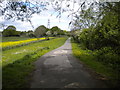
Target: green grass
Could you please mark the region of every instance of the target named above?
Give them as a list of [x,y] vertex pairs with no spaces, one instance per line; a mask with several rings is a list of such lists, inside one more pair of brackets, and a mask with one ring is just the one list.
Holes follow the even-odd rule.
[[116,71],[100,62],[96,61],[96,58],[93,53],[95,52],[93,51],[92,51],[85,49],[81,48],[84,47],[82,45],[77,43],[72,39],[72,48],[74,56],[75,56],[86,65],[93,70],[99,75],[105,78],[106,78],[106,82],[111,85],[113,85],[109,87],[116,87],[117,81],[118,77],[119,78],[117,74],[118,74]]
[[2,37],[2,42],[5,42],[14,41],[25,40],[30,39],[32,38],[26,37]]
[[29,43],[29,44],[24,46],[24,45],[20,47],[17,47],[12,49],[6,50],[2,52],[2,65],[3,67],[8,64],[13,62],[23,57],[28,54],[33,53],[31,52],[35,52],[39,49],[46,47],[51,47],[49,43],[49,45],[45,45],[47,44],[45,43],[49,41],[44,41],[46,42],[42,41],[41,42]]
[[[30,86],[26,84],[28,83],[30,79],[28,77],[33,70],[34,68],[33,62],[35,62],[39,57],[52,50],[63,45],[67,38],[68,37],[60,37],[62,38],[51,39],[51,40],[39,42],[31,44],[27,46],[19,47],[14,49],[8,50],[3,52],[3,55],[6,56],[6,59],[4,59],[3,66],[3,81],[2,79],[3,88],[23,88],[28,87]],[[27,49],[25,50],[29,52],[24,52],[17,54],[12,54],[19,51],[25,49]]]
[[[2,51],[3,51],[15,48],[27,45],[31,43],[34,43],[47,40],[47,38],[45,39],[40,40],[40,39],[35,41],[31,41],[29,42],[23,43],[16,45],[9,46],[3,47],[2,46]],[[49,39],[52,39],[56,37],[54,37],[49,37]],[[21,41],[21,40],[20,39],[20,41]]]

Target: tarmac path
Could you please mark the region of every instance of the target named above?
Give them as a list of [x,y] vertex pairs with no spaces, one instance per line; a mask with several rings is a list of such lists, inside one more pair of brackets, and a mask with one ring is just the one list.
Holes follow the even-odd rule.
[[106,85],[100,80],[95,78],[93,74],[92,76],[86,69],[85,70],[83,64],[77,59],[72,55],[72,50],[70,41],[70,37],[65,43],[65,44],[58,48],[47,53],[38,59],[35,63],[35,71],[33,73],[32,82],[31,80],[30,88],[106,88]]

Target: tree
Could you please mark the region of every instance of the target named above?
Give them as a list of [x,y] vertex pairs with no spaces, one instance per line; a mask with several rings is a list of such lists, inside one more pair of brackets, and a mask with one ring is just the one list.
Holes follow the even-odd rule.
[[35,37],[34,32],[31,30],[27,31],[27,33],[28,37],[33,38],[31,37]]
[[47,37],[48,36],[51,36],[52,34],[50,30],[46,32]]
[[[103,3],[96,3],[98,4],[93,3],[91,6],[86,9],[82,9],[82,12],[81,10],[80,15],[78,14],[75,19],[73,25],[75,28],[76,26],[80,28],[77,30],[76,28],[75,31],[71,33],[73,33],[73,37],[79,42],[83,43],[87,48],[92,50],[99,49],[105,47],[109,47],[107,46],[114,48],[116,51],[120,45],[120,36],[119,38],[120,32],[120,23],[119,25],[120,17],[119,19],[120,15],[119,11],[120,9],[120,2],[116,3],[105,2]],[[94,7],[97,6],[97,7],[94,11]],[[79,31],[82,31],[79,33],[75,33]]]
[[2,35],[7,37],[10,36],[19,36],[20,34],[20,32],[18,31],[16,31],[16,27],[11,25],[9,26],[5,29],[4,29],[2,33],[4,34]]
[[5,29],[9,30],[8,29],[16,30],[16,27],[12,25],[9,26]]
[[20,33],[20,37],[27,37],[28,36],[26,31],[21,31]]
[[43,25],[39,26],[38,28],[36,28],[34,33],[37,38],[41,37],[46,35],[47,28]]
[[20,0],[22,1],[17,0],[19,1],[9,0],[0,0],[0,7],[1,5],[0,11],[0,15],[3,15],[4,16],[6,20],[12,19],[14,20],[29,21],[31,24],[31,20],[30,20],[32,16],[32,15],[36,13],[36,14],[40,14],[42,10],[44,10],[42,11],[46,10],[46,7],[44,7],[50,3],[42,1],[34,0],[35,1],[31,0],[26,0],[24,1]]
[[[10,0],[0,0],[0,16],[4,16],[4,19],[8,20],[11,19],[14,21],[17,20],[26,21],[30,22],[31,25],[34,29],[34,27],[31,21],[31,16],[32,18],[33,14],[40,14],[42,11],[47,10],[49,9],[49,5],[51,5],[53,7],[54,11],[58,13],[59,14],[55,17],[61,18],[62,13],[67,12],[68,12],[72,13],[67,16],[74,16],[79,10],[80,12],[80,10],[85,2],[81,1],[80,3],[76,0],[49,0],[51,1],[43,0],[19,0],[21,1],[17,0],[18,1]],[[79,6],[77,11],[74,11],[74,6],[76,3],[79,4],[80,7]],[[72,2],[74,4],[69,4]]]
[[59,28],[57,27],[59,26],[55,26],[50,29],[50,30],[53,36],[54,36],[58,35],[61,29]]

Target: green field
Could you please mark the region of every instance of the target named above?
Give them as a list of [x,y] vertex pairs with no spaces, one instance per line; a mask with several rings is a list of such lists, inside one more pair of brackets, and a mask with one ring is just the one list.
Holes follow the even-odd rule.
[[3,78],[2,82],[3,84],[3,88],[19,88],[30,87],[27,84],[28,81],[29,83],[30,78],[28,78],[29,75],[34,69],[33,61],[34,63],[39,57],[52,50],[63,45],[67,38],[68,37],[60,37],[62,38],[57,38],[49,40],[33,43],[30,44],[26,46],[23,46],[8,50],[4,51],[3,52],[3,63],[2,61],[3,67]]
[[[27,45],[24,46],[24,45],[20,47],[18,47],[8,50],[3,51],[2,54],[2,65],[3,67],[8,64],[13,62],[23,57],[28,54],[35,52],[40,49],[48,47],[46,48],[50,48],[52,46],[48,46],[51,44],[48,45],[44,44],[45,43],[41,41],[39,42],[31,43]],[[48,41],[44,41],[46,42]]]
[[30,39],[32,38],[26,37],[2,37],[2,42],[5,42],[14,41],[25,40]]
[[[22,40],[18,39],[20,41],[11,41],[14,39],[10,39],[12,40],[8,42],[1,42],[0,45],[2,47],[2,51],[9,50],[7,49],[12,49],[18,47],[24,46],[30,44],[30,43],[34,43],[42,41],[49,39],[52,39],[56,37],[42,37],[40,38],[31,38],[26,40]],[[16,40],[18,38],[17,36]]]

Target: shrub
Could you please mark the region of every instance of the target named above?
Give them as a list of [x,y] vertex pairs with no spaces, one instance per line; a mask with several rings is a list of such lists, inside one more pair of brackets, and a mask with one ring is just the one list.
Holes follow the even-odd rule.
[[120,56],[117,54],[115,52],[111,47],[106,47],[102,48],[98,50],[95,51],[94,54],[99,62],[101,62],[113,68],[114,69],[118,70],[119,72],[120,68]]

